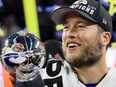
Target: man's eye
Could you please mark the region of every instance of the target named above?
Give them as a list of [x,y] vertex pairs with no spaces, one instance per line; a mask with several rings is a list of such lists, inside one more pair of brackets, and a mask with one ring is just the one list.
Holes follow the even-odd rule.
[[78,25],[77,28],[85,28],[85,26],[83,25]]
[[64,26],[63,29],[68,29],[69,27],[68,26]]

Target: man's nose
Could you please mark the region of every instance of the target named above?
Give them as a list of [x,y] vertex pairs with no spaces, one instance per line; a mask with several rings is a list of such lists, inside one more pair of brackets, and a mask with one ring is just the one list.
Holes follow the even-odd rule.
[[76,29],[72,28],[70,28],[67,34],[67,37],[76,37],[77,33]]

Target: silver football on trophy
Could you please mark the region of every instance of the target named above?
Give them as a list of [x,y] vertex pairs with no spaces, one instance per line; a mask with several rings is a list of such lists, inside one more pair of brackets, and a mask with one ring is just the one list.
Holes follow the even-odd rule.
[[9,72],[11,71],[15,71],[16,69],[16,76],[17,80],[22,82],[32,80],[37,77],[37,76],[39,73],[39,71],[43,66],[45,62],[46,58],[46,53],[45,48],[43,42],[34,35],[30,33],[26,33],[21,31],[20,32],[16,32],[18,33],[13,34],[7,38],[4,45],[5,45],[3,49],[2,50],[2,60],[3,64]]

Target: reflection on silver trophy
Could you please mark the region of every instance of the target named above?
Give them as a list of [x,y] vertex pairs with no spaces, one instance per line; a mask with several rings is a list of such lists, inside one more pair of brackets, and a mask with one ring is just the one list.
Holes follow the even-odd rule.
[[3,64],[9,72],[11,71],[15,71],[16,69],[16,76],[17,80],[22,82],[32,80],[38,76],[39,72],[39,71],[43,66],[45,62],[46,57],[46,53],[45,48],[43,42],[34,35],[30,33],[26,33],[21,31],[19,32],[18,32],[14,34],[13,34],[6,39],[4,48],[2,50],[2,60]]

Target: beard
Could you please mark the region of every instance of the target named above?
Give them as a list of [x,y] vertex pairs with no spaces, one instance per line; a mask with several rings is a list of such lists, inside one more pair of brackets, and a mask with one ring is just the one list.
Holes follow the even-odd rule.
[[100,38],[99,37],[99,41],[98,39],[95,44],[91,44],[87,46],[84,48],[83,49],[82,53],[81,54],[74,57],[67,58],[69,57],[66,56],[66,52],[64,50],[64,55],[66,59],[66,60],[70,65],[75,67],[78,68],[85,68],[93,66],[95,64],[101,59],[102,55],[102,46]]

